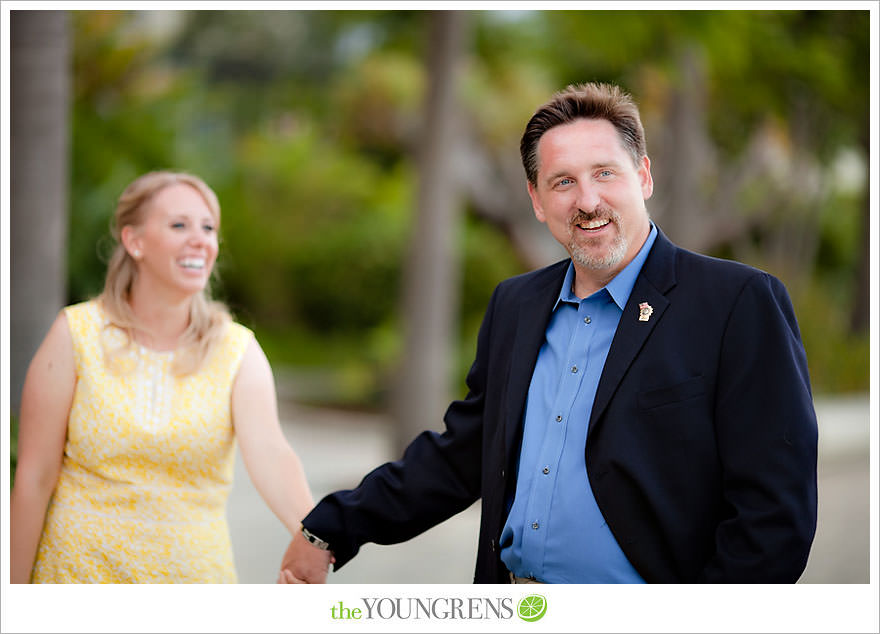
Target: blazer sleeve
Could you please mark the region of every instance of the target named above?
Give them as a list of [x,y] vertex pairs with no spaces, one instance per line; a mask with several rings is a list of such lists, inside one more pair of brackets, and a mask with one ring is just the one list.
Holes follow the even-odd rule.
[[409,444],[400,460],[383,464],[367,474],[355,489],[338,491],[323,498],[302,522],[304,526],[330,544],[336,559],[334,569],[338,569],[354,557],[363,543],[392,544],[406,541],[467,508],[480,497],[482,430],[492,316],[498,293],[497,288],[491,299],[478,336],[476,357],[467,376],[468,395],[463,399],[452,403],[444,416],[445,430],[442,434],[432,431],[422,432]]
[[702,582],[794,582],[802,575],[815,532],[817,504],[817,424],[811,393],[806,358],[791,302],[783,284],[773,277],[761,272],[750,279],[741,292],[732,311],[723,339],[717,387],[715,426],[723,477],[724,504],[733,510],[716,530],[715,553],[702,572]]

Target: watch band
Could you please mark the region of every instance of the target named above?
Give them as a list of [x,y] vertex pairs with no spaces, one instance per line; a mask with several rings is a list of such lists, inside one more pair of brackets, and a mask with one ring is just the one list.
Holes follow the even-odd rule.
[[309,531],[305,526],[301,526],[301,531],[306,540],[311,544],[316,547],[323,550],[329,550],[329,543],[321,539]]

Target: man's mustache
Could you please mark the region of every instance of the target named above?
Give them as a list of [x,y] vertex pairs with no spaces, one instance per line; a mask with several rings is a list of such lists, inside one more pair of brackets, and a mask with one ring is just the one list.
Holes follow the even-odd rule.
[[601,207],[588,212],[580,209],[570,220],[570,224],[579,224],[591,222],[595,220],[606,219],[610,220],[612,222],[617,222],[619,218],[618,214],[606,207]]

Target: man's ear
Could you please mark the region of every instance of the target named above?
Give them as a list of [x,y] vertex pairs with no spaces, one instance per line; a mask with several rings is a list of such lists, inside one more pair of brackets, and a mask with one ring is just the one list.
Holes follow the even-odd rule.
[[528,193],[532,203],[534,213],[536,217],[540,222],[545,223],[547,220],[537,196],[536,188],[529,180],[527,183]]
[[648,200],[652,196],[653,190],[653,180],[650,168],[650,161],[648,157],[644,156],[641,161],[641,164],[638,170],[643,197],[644,200]]

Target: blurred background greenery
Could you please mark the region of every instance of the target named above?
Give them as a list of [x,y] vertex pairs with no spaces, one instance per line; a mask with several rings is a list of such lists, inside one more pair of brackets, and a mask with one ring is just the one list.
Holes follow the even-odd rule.
[[[359,408],[384,409],[403,347],[401,302],[407,246],[415,223],[425,95],[432,78],[426,59],[433,11],[71,11],[69,23],[72,58],[67,303],[97,295],[103,282],[109,220],[118,194],[136,175],[157,168],[181,169],[201,175],[217,192],[223,209],[221,258],[215,291],[257,335],[289,396],[307,402]],[[621,83],[641,105],[656,182],[650,213],[671,239],[694,250],[744,261],[778,275],[790,290],[801,326],[815,393],[868,391],[868,263],[869,11],[657,11],[473,11],[458,23],[460,48],[457,172],[461,211],[453,251],[461,266],[453,344],[452,385],[460,393],[488,296],[500,280],[558,259],[529,208],[517,147],[522,129],[535,108],[568,83],[597,80]]]

